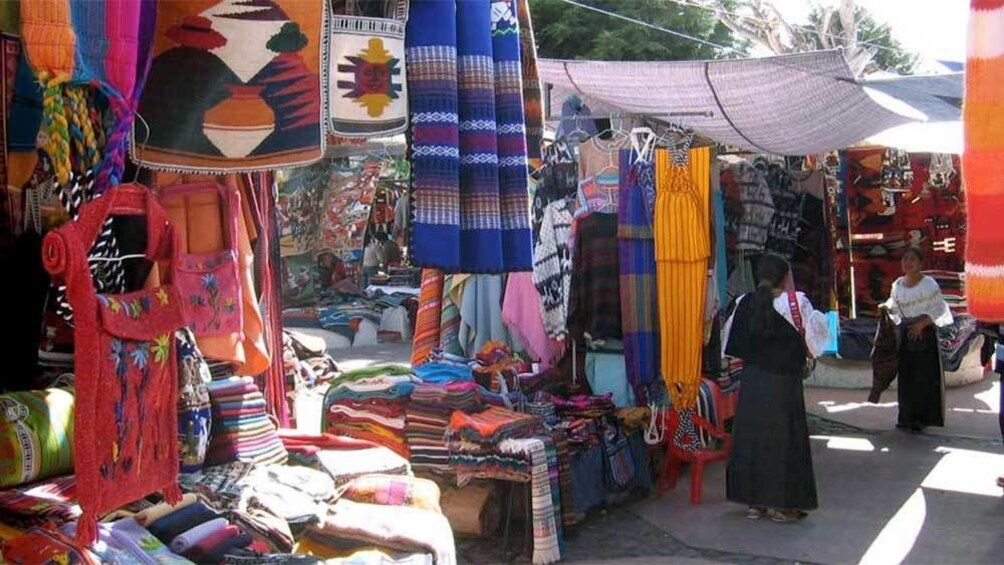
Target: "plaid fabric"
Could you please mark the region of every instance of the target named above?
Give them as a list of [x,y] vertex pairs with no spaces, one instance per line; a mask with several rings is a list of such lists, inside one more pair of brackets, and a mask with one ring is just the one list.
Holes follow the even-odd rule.
[[459,242],[460,208],[459,197],[459,133],[457,79],[457,47],[456,26],[442,24],[455,18],[455,1],[412,0],[406,34],[406,56],[409,104],[412,125],[411,152],[412,174],[412,236],[410,248],[412,261],[419,266],[436,266],[453,270],[460,267]]
[[619,277],[618,218],[616,214],[593,213],[577,220],[576,250],[574,254],[573,275],[575,282],[572,286],[569,304],[569,326],[571,334],[577,339],[587,333],[593,338],[622,338],[620,282]]
[[651,163],[640,163],[632,167],[627,162],[631,155],[630,151],[622,149],[620,166],[622,181],[620,185],[618,224],[618,239],[620,278],[621,321],[628,380],[632,385],[638,405],[647,403],[647,386],[659,375],[659,339],[658,300],[652,216],[647,204],[647,193],[654,190],[654,170]]
[[542,96],[537,64],[537,52],[534,38],[531,14],[529,7],[529,0],[516,0],[517,15],[519,20],[520,42],[521,47],[520,56],[523,85],[522,90],[526,135],[527,156],[530,166],[535,169],[541,165],[541,145],[543,134]]

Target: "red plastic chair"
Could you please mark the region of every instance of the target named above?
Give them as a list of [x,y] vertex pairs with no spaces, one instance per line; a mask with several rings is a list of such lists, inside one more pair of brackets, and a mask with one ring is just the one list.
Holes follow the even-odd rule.
[[706,464],[727,459],[732,448],[732,435],[726,431],[725,422],[734,417],[738,398],[738,392],[723,393],[718,385],[712,382],[712,388],[719,425],[714,425],[707,419],[695,414],[694,425],[720,441],[720,447],[716,449],[700,449],[696,451],[688,451],[675,447],[671,439],[679,425],[679,418],[676,412],[671,410],[665,436],[667,443],[664,468],[659,478],[658,485],[660,493],[676,487],[681,463],[686,462],[690,464],[691,487],[691,504],[701,504],[704,471]]

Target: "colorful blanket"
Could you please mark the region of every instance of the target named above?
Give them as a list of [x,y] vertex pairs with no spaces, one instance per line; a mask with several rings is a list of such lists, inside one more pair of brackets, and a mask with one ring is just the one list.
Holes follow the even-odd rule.
[[432,511],[441,514],[440,501],[440,489],[436,483],[427,479],[415,478],[396,475],[385,475],[373,474],[355,479],[341,490],[340,497],[355,502],[377,504],[388,506],[404,506]]
[[325,3],[281,0],[247,2],[240,0],[166,2],[159,6],[152,69],[138,109],[149,126],[149,132],[137,126],[132,154],[148,168],[220,173],[269,169],[307,164],[323,156],[321,67]]
[[541,421],[539,417],[518,413],[494,406],[475,414],[469,414],[459,411],[453,412],[450,420],[449,435],[481,443],[496,443],[503,439],[521,437],[531,433],[540,427]]
[[[560,515],[560,508],[555,511],[548,461],[549,457],[543,440],[539,438],[528,438],[526,439],[509,439],[499,443],[499,451],[528,457],[531,462],[531,494],[532,520],[534,543],[532,560],[535,565],[542,565],[556,562],[561,559],[561,520],[555,517]],[[557,461],[555,452],[554,462],[556,466]]]

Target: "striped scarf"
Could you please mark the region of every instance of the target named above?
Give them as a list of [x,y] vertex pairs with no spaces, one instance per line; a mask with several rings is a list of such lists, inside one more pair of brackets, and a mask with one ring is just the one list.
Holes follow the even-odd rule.
[[417,316],[415,333],[413,339],[413,351],[411,361],[412,365],[418,365],[426,361],[428,356],[440,343],[441,308],[444,279],[443,273],[436,269],[423,269],[422,278]]
[[532,561],[534,565],[540,565],[556,562],[561,559],[561,541],[560,521],[556,520],[551,490],[551,483],[548,468],[548,458],[547,449],[543,440],[539,438],[511,439],[499,443],[499,452],[527,456],[531,463],[531,496],[533,540],[533,554]]
[[1000,79],[1004,71],[1004,0],[972,0],[966,70],[966,95],[964,107],[965,149],[962,168],[966,187],[968,222],[966,269],[968,306],[971,314],[984,321],[1004,321],[1004,236],[999,226],[1000,218],[1004,216],[1004,102],[1004,82]]
[[651,163],[638,163],[632,167],[629,163],[631,152],[622,149],[618,221],[618,234],[622,330],[628,379],[634,389],[636,402],[643,406],[647,398],[647,387],[659,374],[659,325],[657,303],[658,299],[652,217],[647,207],[646,197],[647,187],[654,190],[654,170]]

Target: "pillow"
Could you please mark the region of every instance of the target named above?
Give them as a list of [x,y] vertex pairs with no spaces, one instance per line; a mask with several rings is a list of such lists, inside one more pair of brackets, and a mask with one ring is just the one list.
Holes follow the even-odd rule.
[[396,475],[388,475],[372,474],[355,479],[344,487],[340,497],[355,502],[368,503],[389,506],[407,506],[441,513],[440,500],[440,489],[435,482],[425,479]]
[[71,389],[52,388],[42,390],[18,392],[0,395],[0,489],[61,475],[72,474],[74,469],[73,437],[74,433],[74,393]]

